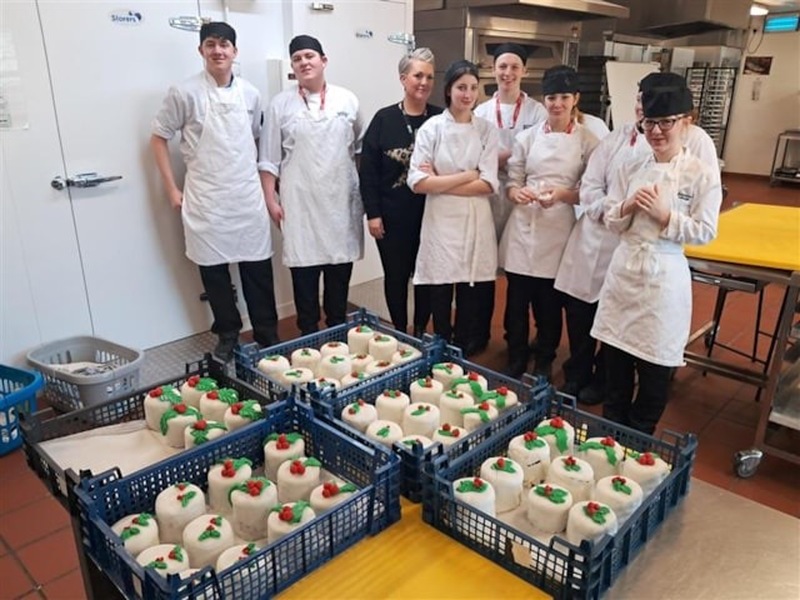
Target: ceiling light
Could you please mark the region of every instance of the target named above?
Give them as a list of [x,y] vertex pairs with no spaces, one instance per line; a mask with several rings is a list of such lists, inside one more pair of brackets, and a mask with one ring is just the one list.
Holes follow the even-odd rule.
[[768,14],[769,10],[762,6],[756,4],[752,4],[750,10],[750,16],[763,16]]

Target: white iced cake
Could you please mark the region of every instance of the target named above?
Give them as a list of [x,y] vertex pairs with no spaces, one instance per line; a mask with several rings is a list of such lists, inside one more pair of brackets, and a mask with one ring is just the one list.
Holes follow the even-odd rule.
[[294,531],[315,518],[315,513],[308,502],[303,501],[299,501],[278,505],[272,509],[268,517],[268,541],[270,544],[275,542]]
[[369,378],[371,376],[365,372],[360,373],[353,371],[352,372],[344,376],[341,381],[342,387],[346,387],[354,384],[359,383]]
[[433,378],[441,383],[445,390],[449,390],[453,380],[463,377],[464,371],[460,365],[452,362],[441,362],[433,365],[431,369],[431,374]]
[[224,415],[224,423],[230,432],[248,425],[263,418],[263,410],[259,402],[255,400],[246,400],[243,402],[237,402],[229,406]]
[[231,522],[235,533],[242,539],[251,541],[266,538],[267,534],[266,519],[268,512],[278,503],[277,486],[265,477],[253,477],[231,487],[229,494],[229,501],[232,507]]
[[461,413],[465,429],[470,432],[498,418],[498,411],[494,406],[487,402],[482,402],[471,407],[461,409]]
[[181,402],[170,406],[171,407],[162,414],[159,425],[159,431],[161,435],[161,439],[169,446],[173,448],[184,448],[185,439],[184,434],[184,430],[189,426],[202,418],[200,410]]
[[395,366],[391,361],[383,360],[375,360],[366,366],[365,372],[367,375],[374,376],[384,372],[391,368]]
[[184,429],[184,445],[187,450],[217,438],[223,435],[227,432],[227,428],[224,423],[201,419],[196,421]]
[[478,477],[467,477],[458,479],[453,482],[453,489],[455,498],[462,501],[487,514],[494,517],[497,511],[495,491],[492,485],[486,481]]
[[252,461],[246,458],[226,458],[211,467],[208,472],[208,500],[212,511],[228,516],[232,509],[229,499],[229,494],[232,487],[252,477]]
[[442,443],[445,447],[449,447],[464,437],[468,433],[462,428],[446,422],[434,431],[432,441]]
[[277,472],[280,465],[287,460],[298,458],[305,455],[305,442],[301,433],[279,433],[275,432],[268,435],[264,446],[265,464],[265,473],[268,479],[274,482],[277,481]]
[[326,356],[337,355],[345,356],[349,357],[351,353],[348,344],[338,341],[332,341],[324,343],[320,348],[320,352],[321,358],[325,358]]
[[198,375],[192,375],[182,385],[180,389],[181,399],[184,403],[199,409],[200,398],[207,392],[217,389],[218,385],[215,379],[207,377],[201,377]]
[[571,456],[561,456],[553,459],[549,467],[546,482],[559,485],[570,491],[575,502],[590,500],[594,484],[594,474],[591,465],[585,461]]
[[190,565],[188,555],[182,546],[175,544],[160,544],[148,548],[144,550],[136,557],[136,561],[145,568],[152,568],[160,575],[166,578],[166,575],[177,574],[189,568]]
[[566,540],[573,544],[578,545],[584,540],[592,542],[598,542],[606,535],[615,535],[618,530],[618,520],[612,509],[604,504],[593,501],[576,502],[570,510],[566,531]]
[[341,419],[359,431],[364,433],[369,425],[378,419],[378,413],[376,407],[367,403],[362,399],[359,399],[347,405],[342,410],[341,415]]
[[498,513],[514,509],[520,505],[523,488],[523,471],[520,465],[511,459],[502,457],[490,457],[482,463],[480,470],[480,477],[492,485],[496,496],[496,509]]
[[205,495],[201,488],[194,484],[186,482],[180,482],[164,489],[157,495],[155,503],[155,513],[159,528],[159,538],[162,543],[176,544],[182,542],[182,533],[185,525],[195,518],[205,513],[206,509]]
[[421,351],[411,345],[399,344],[397,351],[393,354],[391,359],[394,364],[401,364],[420,358],[422,355]]
[[302,500],[307,501],[312,490],[320,484],[321,468],[321,462],[313,457],[300,457],[283,463],[278,469],[277,479],[278,499],[280,503],[294,502]]
[[399,390],[392,390],[386,389],[375,399],[375,405],[379,419],[392,421],[401,425],[405,409],[410,405],[410,399],[408,395]]
[[441,421],[460,427],[464,427],[464,420],[462,410],[474,407],[474,399],[472,395],[459,391],[454,391],[450,390],[441,394],[437,400],[441,415]]
[[354,484],[331,480],[323,483],[315,488],[310,495],[310,504],[315,513],[319,514],[331,509],[350,498],[358,489]]
[[257,369],[269,377],[275,379],[277,379],[280,373],[291,368],[291,364],[287,358],[278,354],[271,354],[260,359],[257,364]]
[[314,348],[304,347],[296,349],[292,352],[290,360],[292,368],[299,369],[307,369],[315,374],[321,357],[320,351]]
[[205,393],[200,400],[200,411],[205,418],[211,421],[224,422],[224,416],[229,406],[239,401],[239,395],[237,391],[231,388],[222,388]]
[[351,359],[349,355],[331,354],[321,358],[318,369],[317,375],[321,377],[328,377],[333,379],[340,380],[352,371]]
[[368,354],[362,354],[354,354],[350,356],[351,362],[351,372],[361,373],[365,373],[367,368],[369,364],[375,362],[374,358]]
[[[256,553],[261,548],[256,544],[252,542],[246,544],[233,546],[223,551],[218,558],[216,563],[215,570],[219,573],[241,561],[245,560]],[[266,513],[263,518],[266,525]]]
[[351,352],[351,353],[369,355],[369,341],[375,333],[374,329],[367,325],[362,324],[349,329],[347,335],[347,344]]
[[112,526],[112,530],[120,537],[126,550],[135,557],[148,547],[154,546],[160,544],[158,524],[153,515],[144,512],[142,513],[128,515],[119,520]]
[[[292,367],[292,368],[282,372],[278,377],[278,382],[287,387],[291,387],[295,385],[301,385],[312,381],[315,377],[314,371],[303,367]],[[319,368],[319,363],[316,367]]]
[[643,502],[643,492],[641,486],[633,480],[617,475],[611,475],[598,480],[595,486],[592,499],[608,506],[613,510],[620,523],[624,523]]
[[519,403],[518,395],[512,390],[505,386],[501,386],[495,389],[486,392],[481,396],[482,401],[487,402],[494,406],[499,412],[515,406]]
[[620,474],[625,477],[636,481],[641,487],[645,497],[651,494],[658,486],[669,474],[670,468],[668,464],[656,454],[651,452],[632,452],[622,463]]
[[393,336],[387,334],[375,333],[368,341],[368,353],[377,361],[385,361],[391,363],[393,355],[398,350],[398,340]]
[[439,409],[436,405],[422,402],[414,402],[407,407],[404,412],[403,418],[402,429],[406,435],[416,434],[431,438],[440,421],[440,413]]
[[610,476],[619,474],[621,464],[624,458],[624,448],[616,442],[614,438],[610,436],[603,437],[593,437],[588,439],[578,446],[575,455],[589,463],[592,467],[594,472],[595,480],[598,480]]
[[409,387],[409,395],[412,402],[422,402],[435,405],[439,403],[439,398],[444,391],[442,383],[430,377],[413,380]]
[[172,405],[182,402],[180,393],[172,386],[156,387],[147,393],[144,399],[143,406],[146,424],[149,429],[155,431],[159,431],[160,427],[160,420],[164,413],[168,411]]
[[468,371],[463,376],[453,379],[450,383],[450,389],[471,394],[479,402],[482,396],[488,389],[488,383],[485,377],[473,371]]
[[528,493],[527,517],[529,522],[540,531],[553,534],[562,532],[566,529],[569,512],[573,504],[573,499],[569,490],[554,484],[539,484],[532,487]]
[[229,521],[221,515],[215,514],[205,514],[198,517],[187,524],[183,532],[183,545],[189,557],[190,566],[193,568],[214,567],[218,557],[224,550],[234,545],[235,541],[233,529]]
[[552,459],[558,456],[570,455],[573,453],[575,434],[574,428],[560,416],[556,416],[541,421],[535,429],[536,434],[546,441],[550,447]]
[[399,424],[392,421],[379,419],[369,424],[365,432],[366,436],[372,440],[385,446],[391,449],[395,441],[399,441],[403,436],[403,431]]
[[547,443],[537,435],[535,431],[528,431],[523,434],[515,437],[509,442],[508,451],[508,456],[514,460],[522,466],[524,475],[524,486],[527,488],[545,481],[550,463],[550,449]]

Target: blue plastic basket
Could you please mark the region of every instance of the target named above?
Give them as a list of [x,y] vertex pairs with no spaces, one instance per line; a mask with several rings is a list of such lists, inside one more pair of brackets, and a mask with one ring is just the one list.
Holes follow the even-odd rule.
[[[343,435],[329,424],[315,419],[310,408],[290,400],[269,405],[265,419],[212,441],[153,467],[124,478],[115,470],[82,481],[74,488],[83,546],[87,555],[126,597],[153,599],[195,598],[267,598],[273,596],[368,535],[377,534],[400,518],[397,458],[385,450],[367,447]],[[334,509],[324,513],[299,530],[219,573],[207,568],[189,582],[172,576],[168,579],[140,566],[124,548],[119,537],[112,532],[111,525],[124,516],[143,511],[153,512],[156,497],[161,490],[176,483],[187,481],[206,488],[207,469],[226,456],[247,457],[256,465],[264,464],[263,439],[272,432],[297,432],[303,434],[307,455],[318,458],[326,470],[357,485],[360,491]]]
[[[538,405],[532,404],[510,424],[480,445],[455,458],[445,455],[424,466],[428,475],[424,480],[423,520],[453,538],[558,599],[597,598],[608,589],[688,491],[697,444],[695,435],[666,432],[660,440],[576,409],[573,401],[558,393],[542,413]],[[578,547],[555,535],[548,545],[454,498],[452,483],[462,477],[479,475],[482,462],[493,456],[504,455],[511,439],[535,427],[543,418],[559,415],[576,427],[576,444],[591,436],[612,436],[625,447],[640,451],[653,450],[671,466],[670,474],[619,529],[614,537],[607,536],[595,545],[585,541]]]
[[465,372],[473,371],[485,377],[491,390],[503,386],[517,394],[521,404],[502,412],[499,418],[479,428],[446,449],[441,448],[439,443],[424,449],[419,446],[410,447],[396,442],[394,449],[401,461],[400,471],[401,475],[400,491],[402,495],[414,502],[422,501],[422,465],[445,453],[454,458],[502,430],[529,403],[539,403],[543,413],[553,392],[546,379],[528,376],[522,381],[508,377],[466,360],[459,348],[446,345],[440,341],[431,347],[428,359],[423,363],[362,382],[358,387],[335,390],[327,390],[325,394],[300,392],[300,397],[311,403],[316,414],[330,421],[338,428],[349,435],[371,445],[383,447],[342,420],[340,415],[346,406],[358,399],[374,404],[378,396],[386,389],[399,390],[408,393],[411,384],[417,379],[429,375],[434,364],[442,362],[452,362],[464,368]]
[[20,369],[0,364],[0,455],[6,454],[17,448],[22,444],[23,440],[20,430],[20,415],[36,411],[36,393],[44,386],[44,380],[40,373]]
[[262,406],[287,398],[288,392],[276,385],[266,383],[257,389],[227,375],[222,366],[207,355],[203,360],[187,364],[185,374],[161,382],[135,392],[127,396],[64,414],[58,415],[50,408],[23,417],[20,425],[28,465],[45,483],[53,495],[66,506],[63,471],[56,462],[41,446],[42,442],[82,432],[103,426],[144,419],[143,400],[148,391],[156,387],[174,386],[179,387],[192,375],[215,378],[221,387],[229,387],[237,390],[242,398],[258,400]]
[[[267,385],[280,386],[282,385],[256,368],[262,358],[271,355],[282,355],[288,359],[295,350],[306,347],[317,348],[330,341],[347,342],[347,332],[353,327],[360,325],[366,325],[378,332],[394,336],[399,343],[416,348],[422,353],[421,357],[398,365],[370,380],[423,364],[432,347],[438,344],[434,337],[427,335],[421,340],[394,329],[382,322],[378,316],[362,308],[348,315],[346,323],[325,329],[321,331],[267,348],[261,348],[255,343],[238,347],[235,353],[235,364],[237,377],[257,388]],[[346,388],[350,390],[359,389],[366,382],[359,382]]]

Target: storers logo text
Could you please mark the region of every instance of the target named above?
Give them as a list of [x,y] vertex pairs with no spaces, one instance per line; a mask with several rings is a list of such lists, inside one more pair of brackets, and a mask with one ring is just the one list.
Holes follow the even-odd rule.
[[120,11],[115,11],[110,14],[110,18],[111,22],[119,25],[130,26],[139,25],[143,19],[143,15],[139,12],[130,10],[118,10]]

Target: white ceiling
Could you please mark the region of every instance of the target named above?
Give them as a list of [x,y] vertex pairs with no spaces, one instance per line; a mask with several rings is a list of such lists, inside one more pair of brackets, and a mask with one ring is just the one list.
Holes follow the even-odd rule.
[[762,5],[772,11],[800,10],[800,0],[755,0],[754,3]]

